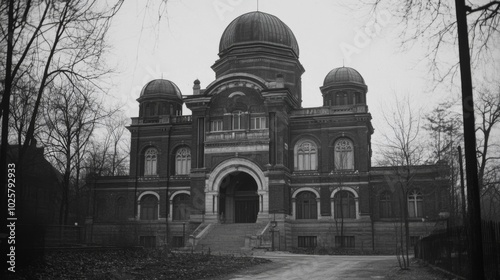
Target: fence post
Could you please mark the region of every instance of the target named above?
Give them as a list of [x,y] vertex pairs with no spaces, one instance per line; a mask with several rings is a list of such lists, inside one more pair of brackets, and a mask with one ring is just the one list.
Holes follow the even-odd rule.
[[488,225],[491,237],[492,246],[489,246],[491,250],[492,254],[491,258],[493,262],[492,269],[492,275],[494,275],[493,279],[499,279],[500,277],[499,269],[500,263],[499,256],[498,252],[499,244],[497,244],[496,234],[499,233],[495,231],[495,227],[500,227],[500,223],[494,223],[492,220]]

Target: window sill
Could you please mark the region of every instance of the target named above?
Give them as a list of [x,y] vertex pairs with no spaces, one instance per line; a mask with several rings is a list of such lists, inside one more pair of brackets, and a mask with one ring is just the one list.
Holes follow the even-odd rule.
[[319,219],[315,218],[317,219],[312,218],[314,219],[298,219],[296,217],[294,221],[297,222],[303,222],[305,223],[310,222],[308,223],[313,222],[319,222]]
[[142,175],[144,176],[140,176],[139,179],[141,181],[155,180],[159,178],[159,175]]
[[148,220],[144,220],[138,219],[140,220],[136,220],[137,222],[142,223],[164,223],[165,221],[165,219],[159,220],[161,219]]
[[320,175],[318,171],[319,170],[294,170],[292,175],[298,176],[303,175]]

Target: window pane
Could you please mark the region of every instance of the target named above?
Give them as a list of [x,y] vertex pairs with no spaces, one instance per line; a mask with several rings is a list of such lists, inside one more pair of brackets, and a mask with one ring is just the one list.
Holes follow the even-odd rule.
[[315,248],[317,245],[317,237],[315,236],[298,236],[298,247],[307,248]]
[[416,217],[424,217],[423,212],[423,205],[422,201],[417,201],[417,213]]
[[233,113],[232,121],[232,125],[234,130],[237,130],[242,128],[241,124],[242,120],[242,116],[243,112],[239,111],[237,111]]
[[355,247],[355,237],[353,236],[335,236],[335,245],[336,247],[353,248]]
[[380,194],[380,217],[383,218],[388,218],[392,216],[392,211],[391,194],[387,191],[386,191]]
[[211,122],[211,131],[217,132],[215,131],[222,131],[222,121],[220,120],[215,120]]
[[408,204],[408,213],[409,217],[416,217],[415,208],[415,202],[413,201],[409,201]]
[[419,191],[415,190],[412,190],[408,196],[408,211],[409,217],[423,217],[423,200],[422,195]]
[[189,219],[189,210],[190,196],[186,194],[180,194],[176,196],[175,195],[173,202],[173,220],[185,220]]
[[334,157],[335,169],[340,170],[350,170],[354,169],[354,154],[352,141],[345,139],[340,139],[335,142]]
[[154,220],[158,219],[158,215],[157,217],[158,211],[158,202],[157,198],[153,195],[146,195],[142,197],[140,204],[140,219],[143,220]]
[[144,171],[144,175],[156,175],[157,173],[157,150],[154,148],[150,148],[146,150],[144,157],[144,166],[145,170]]
[[296,145],[295,150],[295,158],[296,166],[297,170],[317,170],[317,150],[316,146],[313,142],[307,141],[303,141],[305,142],[300,142]]
[[348,191],[340,191],[335,194],[334,199],[334,214],[335,218],[356,218],[356,210],[354,197],[352,193]]
[[316,195],[310,192],[306,191],[299,193],[296,197],[296,205],[297,219],[317,219],[317,208]]
[[178,175],[182,175],[189,174],[190,172],[191,162],[191,158],[190,149],[188,148],[182,148],[177,151],[176,156],[176,174]]

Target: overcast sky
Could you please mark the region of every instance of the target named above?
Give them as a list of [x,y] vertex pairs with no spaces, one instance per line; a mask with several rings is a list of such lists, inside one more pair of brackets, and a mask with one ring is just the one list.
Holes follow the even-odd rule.
[[[399,96],[410,95],[416,107],[424,105],[427,109],[444,100],[456,97],[458,88],[451,89],[447,86],[433,91],[428,63],[424,58],[425,50],[418,42],[410,49],[403,52],[399,47],[397,19],[386,13],[381,13],[376,27],[368,9],[353,8],[338,1],[323,0],[309,1],[275,0],[260,0],[258,10],[278,17],[292,30],[298,42],[300,50],[299,59],[305,69],[302,79],[302,107],[318,107],[323,105],[320,88],[326,75],[331,69],[345,65],[358,70],[368,86],[367,100],[376,131],[375,138],[383,127],[382,112],[392,101],[395,94]],[[169,0],[164,16],[159,23],[157,9],[143,6],[145,1],[126,1],[113,23],[110,33],[111,52],[108,63],[116,69],[110,95],[124,104],[127,116],[134,117],[138,116],[138,104],[136,100],[143,86],[150,80],[161,78],[170,80],[177,84],[183,95],[192,95],[193,80],[200,79],[202,89],[214,80],[215,74],[210,68],[218,58],[219,40],[224,30],[233,19],[245,13],[257,10],[257,0]],[[449,54],[452,60],[457,51],[451,47]],[[184,110],[185,115],[191,114],[189,110]],[[343,1],[350,5],[352,1]]]

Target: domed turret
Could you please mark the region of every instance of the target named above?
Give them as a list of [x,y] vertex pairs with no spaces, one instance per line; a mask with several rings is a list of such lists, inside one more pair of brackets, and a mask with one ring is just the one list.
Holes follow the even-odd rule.
[[348,67],[340,67],[332,70],[328,73],[324,80],[323,86],[343,84],[353,84],[366,85],[363,78],[358,71],[352,68]]
[[357,70],[349,67],[341,67],[331,70],[325,77],[323,85],[320,89],[323,95],[324,106],[339,106],[363,104],[366,105],[366,99],[367,87],[363,78]]
[[171,81],[164,79],[157,79],[149,82],[145,85],[141,91],[140,96],[137,100],[140,104],[139,117],[152,117],[162,115],[182,115],[182,106],[183,102],[182,98],[182,94],[176,84]]
[[173,98],[177,98],[182,100],[182,96],[181,92],[175,83],[168,80],[162,79],[157,79],[151,81],[144,86],[140,93],[140,97],[153,96],[167,96]]
[[271,46],[284,47],[292,50],[298,58],[299,54],[299,48],[295,36],[288,26],[275,16],[266,13],[255,11],[239,16],[231,22],[225,30],[221,38],[218,52],[223,53],[233,47],[251,44],[262,44]]

